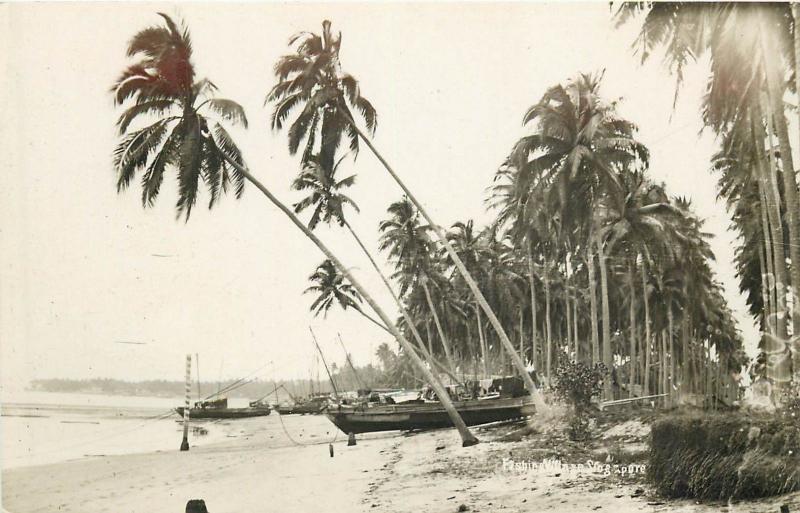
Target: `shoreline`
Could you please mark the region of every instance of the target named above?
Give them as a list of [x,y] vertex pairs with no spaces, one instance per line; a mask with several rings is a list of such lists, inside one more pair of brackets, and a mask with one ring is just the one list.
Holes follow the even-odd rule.
[[[616,447],[625,446],[631,458],[643,454],[643,424],[633,420],[606,428],[589,447],[566,441],[557,429],[514,438],[518,425],[475,429],[481,443],[464,449],[454,428],[409,434],[392,432],[358,436],[356,447],[347,447],[347,438],[339,433],[334,443],[334,457],[330,458],[327,440],[311,432],[305,432],[307,441],[316,436],[319,441],[294,445],[284,434],[263,429],[232,439],[192,448],[189,452],[167,451],[87,458],[52,464],[3,470],[3,513],[75,512],[98,513],[106,511],[162,513],[182,512],[188,499],[204,498],[210,513],[235,513],[264,510],[305,513],[323,509],[327,512],[423,513],[484,512],[532,513],[544,511],[631,513],[635,512],[734,513],[773,513],[786,503],[792,512],[800,509],[800,493],[730,504],[664,499],[653,494],[642,475],[605,474],[597,468],[571,473],[569,465],[590,459],[600,464],[616,461],[627,464],[624,459],[603,460]],[[536,462],[563,461],[566,467],[510,468],[508,460]]]
[[369,483],[383,468],[382,450],[396,437],[369,438],[359,439],[357,447],[347,447],[347,438],[340,435],[334,445],[334,457],[330,458],[328,442],[323,441],[302,445],[270,446],[272,436],[265,430],[238,438],[191,448],[189,452],[163,451],[134,454],[92,457],[58,463],[14,468],[2,471],[2,506],[8,513],[61,512],[90,513],[111,511],[161,513],[182,512],[188,499],[204,499],[211,513],[237,513],[243,511],[261,511],[266,503],[275,511],[311,511],[325,503],[327,511],[349,513],[365,494]]

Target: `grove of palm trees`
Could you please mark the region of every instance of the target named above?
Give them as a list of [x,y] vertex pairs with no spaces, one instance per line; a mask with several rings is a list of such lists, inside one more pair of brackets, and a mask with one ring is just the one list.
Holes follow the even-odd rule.
[[[706,75],[701,117],[717,148],[713,160],[699,164],[718,180],[718,197],[726,206],[737,241],[735,267],[740,291],[761,332],[757,353],[750,352],[716,272],[712,238],[691,199],[677,194],[651,173],[651,150],[640,140],[636,116],[622,114],[625,102],[607,88],[602,62],[594,69],[578,69],[528,98],[528,109],[518,112],[522,135],[497,158],[482,200],[455,220],[436,220],[434,205],[423,204],[380,148],[395,132],[410,128],[380,124],[382,106],[369,100],[372,87],[348,72],[348,56],[358,53],[330,20],[292,36],[274,68],[274,83],[261,84],[271,126],[254,126],[237,101],[219,98],[216,83],[196,73],[203,56],[194,52],[187,24],[166,15],[131,38],[127,54],[133,61],[113,85],[114,102],[125,109],[117,122],[120,138],[113,161],[120,193],[140,181],[143,207],[154,206],[166,175],[174,173],[178,180],[176,216],[187,223],[202,196],[212,209],[227,192],[239,198],[252,184],[320,251],[320,263],[296,289],[306,294],[313,315],[323,317],[338,307],[379,329],[396,351],[386,376],[412,367],[413,378],[433,389],[466,448],[495,435],[467,427],[447,387],[494,377],[518,375],[536,409],[533,422],[563,423],[564,397],[579,397],[565,385],[570,369],[597,376],[585,403],[566,414],[597,416],[597,426],[609,421],[605,412],[617,412],[630,422],[645,414],[653,424],[648,477],[661,495],[719,500],[788,493],[800,489],[796,440],[800,398],[800,211],[795,161],[800,151],[798,101],[800,86],[800,9],[794,4],[706,3],[613,3],[608,26],[639,28],[630,50],[644,62],[663,58],[664,81],[674,81],[675,103],[681,102],[686,70],[700,67]],[[287,146],[297,165],[289,169],[253,168],[229,128],[261,131],[271,145]],[[362,210],[354,198],[361,172],[385,174],[382,211]],[[341,230],[371,266],[357,272],[325,240]],[[685,448],[682,441],[717,432],[742,446],[730,454],[708,442]],[[693,478],[702,461],[710,475],[739,469],[714,484]],[[777,463],[752,463],[747,450],[762,457],[771,442]],[[363,284],[367,271],[383,289],[382,301]],[[352,220],[367,217],[376,232],[360,234]],[[752,434],[753,427],[777,435],[769,443]],[[279,189],[273,174],[291,178],[291,189]],[[456,169],[428,169],[428,173],[456,173]],[[438,200],[446,203],[449,191],[437,191]],[[528,435],[543,436],[540,428],[529,427]]]

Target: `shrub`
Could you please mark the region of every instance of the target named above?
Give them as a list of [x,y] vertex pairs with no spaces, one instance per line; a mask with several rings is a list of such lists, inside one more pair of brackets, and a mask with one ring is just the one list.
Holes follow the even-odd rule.
[[800,426],[779,416],[764,418],[724,415],[695,416],[679,414],[657,421],[651,429],[650,461],[647,470],[648,479],[654,484],[658,492],[669,497],[689,497],[708,500],[742,499],[775,495],[800,490]]
[[589,424],[586,414],[591,402],[592,397],[600,394],[602,381],[606,371],[605,366],[597,363],[593,368],[580,363],[571,361],[560,364],[555,373],[556,378],[554,388],[557,395],[563,399],[574,408],[575,415],[571,420],[568,427],[568,434],[572,440],[585,440],[589,434]]

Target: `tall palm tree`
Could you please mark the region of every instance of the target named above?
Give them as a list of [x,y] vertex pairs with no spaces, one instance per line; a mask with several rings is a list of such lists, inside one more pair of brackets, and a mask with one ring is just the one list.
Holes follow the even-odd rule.
[[[618,116],[615,103],[604,102],[599,93],[602,76],[582,74],[562,85],[552,86],[526,114],[523,121],[532,126],[532,133],[520,139],[516,144],[510,158],[515,167],[532,176],[523,180],[541,191],[542,201],[527,203],[540,207],[546,205],[541,214],[551,223],[555,223],[562,239],[587,227],[586,259],[589,271],[590,290],[596,290],[593,248],[597,248],[600,258],[604,364],[611,369],[610,309],[608,303],[606,257],[597,241],[597,217],[607,196],[620,196],[619,172],[634,167],[646,167],[648,159],[647,149],[635,139],[636,125]],[[593,355],[597,352],[597,321],[595,296],[591,293]]]
[[445,358],[451,370],[455,370],[450,344],[432,294],[430,285],[439,283],[442,279],[437,269],[438,265],[436,252],[428,233],[429,227],[421,224],[414,206],[405,198],[391,204],[387,210],[390,217],[379,224],[381,235],[379,250],[388,252],[388,256],[394,263],[396,271],[395,276],[400,283],[400,296],[413,287],[419,286],[423,291],[430,313],[433,318],[445,354]]
[[[169,16],[159,13],[166,26],[154,26],[138,32],[129,42],[127,54],[139,60],[127,67],[112,87],[116,105],[129,105],[117,121],[119,133],[123,137],[114,152],[113,164],[117,174],[117,192],[126,190],[138,172],[143,172],[141,180],[143,206],[152,206],[157,199],[166,169],[173,167],[177,169],[179,189],[177,212],[188,220],[197,197],[200,178],[206,184],[210,197],[209,208],[213,207],[222,192],[233,186],[237,199],[243,192],[244,178],[235,167],[226,162],[226,156],[242,165],[241,153],[216,115],[232,124],[247,126],[247,119],[241,106],[230,100],[212,97],[218,88],[208,79],[197,80],[191,61],[192,47],[188,30],[179,28]],[[154,118],[156,122],[131,131],[133,125]]]
[[312,156],[303,164],[301,173],[292,181],[292,189],[307,192],[307,196],[293,205],[295,212],[299,214],[308,208],[314,207],[311,217],[308,223],[309,229],[314,230],[321,221],[327,224],[334,222],[340,226],[344,226],[345,222],[344,206],[346,205],[359,212],[357,204],[347,195],[343,191],[355,183],[356,176],[352,175],[341,179],[336,178],[336,172],[340,163],[341,159],[329,170],[325,170],[318,157]]
[[[145,55],[140,66],[129,67],[115,88],[118,103],[132,97],[138,102],[141,91],[147,94],[152,90],[178,95],[174,91],[185,91],[194,76],[194,68],[190,59],[191,48],[188,30],[179,31],[170,18],[163,16],[168,27],[154,27],[141,31],[134,36],[129,47],[129,57],[141,53]],[[246,180],[252,184],[289,218],[292,223],[326,256],[352,285],[392,334],[437,394],[448,415],[461,436],[463,446],[470,446],[478,443],[456,410],[445,389],[419,357],[411,345],[373,298],[366,291],[350,272],[319,238],[301,222],[288,206],[284,204],[262,183],[251,173],[244,163],[241,154],[228,136],[215,128],[213,135],[218,137],[219,156],[232,168],[231,175],[236,186],[237,176],[241,176],[241,185]],[[163,166],[174,166],[183,174],[177,206],[178,214],[190,209],[202,172],[193,173],[187,172],[207,167],[208,152],[200,153],[204,158],[199,157],[197,151],[197,141],[183,144],[180,152],[160,152],[152,161],[156,161],[160,155],[169,156]],[[136,141],[141,141],[142,135],[127,144],[117,170],[123,176],[128,168],[124,165],[130,148],[138,147]],[[200,139],[206,148],[211,137],[207,130],[189,131],[185,139]],[[134,171],[146,166],[151,151],[141,151],[133,154],[138,158],[134,162],[145,162],[133,167]],[[200,124],[200,117],[184,104],[184,108],[188,113],[187,122]],[[132,88],[132,93],[119,93],[127,88]],[[188,183],[193,176],[195,181]],[[233,108],[230,112],[239,112]],[[201,165],[196,164],[199,158]]]
[[306,141],[302,160],[307,160],[315,150],[315,145],[319,140],[319,155],[324,166],[330,167],[342,137],[346,137],[352,150],[357,153],[359,148],[359,138],[352,125],[353,111],[357,112],[366,125],[369,132],[373,133],[376,127],[377,117],[375,109],[367,99],[361,96],[358,81],[351,75],[342,72],[339,57],[341,42],[341,33],[335,34],[331,31],[331,22],[325,19],[321,35],[308,32],[300,32],[290,38],[289,45],[295,47],[295,52],[281,57],[274,67],[277,82],[267,95],[267,101],[275,103],[272,119],[272,129],[281,129],[294,110],[300,111],[289,129],[289,150],[294,155],[302,142]]
[[366,313],[361,307],[363,300],[356,289],[337,270],[332,261],[325,259],[308,278],[312,285],[305,289],[304,294],[316,294],[317,296],[311,305],[310,310],[317,316],[321,315],[326,316],[332,305],[337,304],[344,310],[350,308],[357,311],[364,317],[388,333],[388,328]]
[[[684,67],[706,53],[710,55],[712,64],[709,80],[706,123],[719,133],[733,123],[739,122],[754,105],[767,115],[767,132],[777,136],[782,169],[791,171],[781,173],[786,211],[785,221],[788,234],[788,252],[791,259],[791,284],[796,292],[800,284],[800,247],[800,203],[786,118],[783,98],[792,73],[798,81],[796,48],[800,45],[793,16],[798,11],[788,3],[751,3],[747,2],[693,3],[688,2],[656,3],[623,3],[617,11],[618,24],[625,23],[640,13],[644,13],[642,26],[637,42],[645,61],[655,47],[665,46],[667,61],[681,85]],[[795,309],[793,319],[794,333],[800,332],[800,309]],[[796,347],[797,360],[800,365],[800,347]]]
[[[504,329],[475,282],[447,240],[445,230],[436,223],[372,143],[368,134],[357,125],[354,109],[364,121],[369,134],[374,133],[376,122],[375,110],[369,102],[362,96],[356,79],[342,71],[339,56],[341,45],[341,35],[334,36],[330,31],[330,23],[326,20],[323,24],[322,36],[306,32],[292,38],[289,45],[295,45],[295,53],[280,59],[275,69],[278,81],[266,99],[277,102],[273,115],[275,129],[279,128],[294,107],[303,104],[304,108],[290,129],[289,138],[289,148],[292,153],[296,152],[303,137],[306,138],[306,155],[313,149],[317,125],[321,133],[321,147],[335,149],[343,132],[347,134],[352,149],[357,150],[359,139],[365,143],[408,198],[417,208],[459,270],[472,293],[488,318],[521,375],[539,410],[544,412],[547,408],[536,390],[535,385]],[[321,124],[329,119],[329,130]]]

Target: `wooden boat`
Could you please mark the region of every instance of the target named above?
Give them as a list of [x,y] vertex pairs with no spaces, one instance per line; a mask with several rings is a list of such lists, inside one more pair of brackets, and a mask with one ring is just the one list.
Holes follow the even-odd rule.
[[[324,413],[342,432],[356,434],[370,432],[401,430],[419,430],[452,427],[453,425],[443,406],[437,401],[386,405],[340,405],[330,406]],[[469,426],[525,418],[535,413],[535,408],[530,396],[490,399],[473,399],[461,401],[454,401],[454,405],[464,421]]]
[[[269,405],[260,402],[250,403],[250,407],[238,408],[228,408],[227,403],[227,398],[221,398],[210,401],[198,401],[189,411],[189,415],[190,419],[234,419],[265,416],[271,414],[271,409]],[[181,416],[183,416],[185,407],[178,407],[174,410]]]
[[328,395],[319,395],[304,401],[299,401],[289,405],[280,405],[275,408],[280,415],[301,414],[299,415],[312,414],[320,414],[328,405]]

